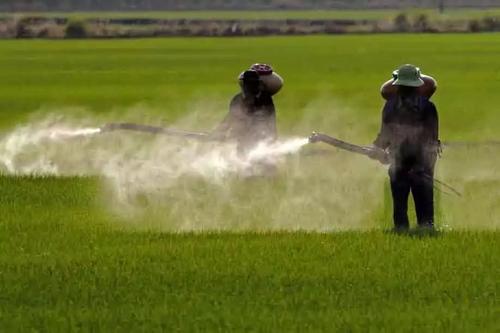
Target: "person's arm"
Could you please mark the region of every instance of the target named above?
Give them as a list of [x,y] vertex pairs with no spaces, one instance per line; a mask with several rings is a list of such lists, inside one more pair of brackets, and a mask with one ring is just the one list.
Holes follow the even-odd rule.
[[238,111],[239,103],[238,101],[239,95],[236,95],[231,101],[229,107],[229,112],[213,131],[210,136],[220,139],[226,139],[233,125],[234,121],[235,115]]
[[435,106],[431,101],[427,101],[424,111],[425,112],[424,131],[424,135],[425,135],[423,143],[424,145],[424,156],[423,163],[424,167],[428,168],[428,171],[431,175],[438,156],[441,156],[441,144],[439,138],[439,123],[437,110]]
[[373,145],[378,148],[384,150],[388,148],[390,144],[390,136],[389,129],[387,125],[387,119],[389,111],[389,102],[386,102],[385,104],[382,112],[381,127],[376,139],[374,140]]
[[275,106],[271,98],[269,105],[267,106],[269,114],[269,135],[271,140],[277,140],[278,135],[277,132],[276,115],[276,111]]
[[441,143],[439,137],[439,119],[437,110],[435,106],[432,102],[428,101],[427,108],[427,113],[428,115],[426,125],[427,137],[429,141],[429,145],[431,146],[431,150],[439,155],[441,154]]
[[429,101],[429,122],[428,127],[430,131],[430,138],[431,138],[433,142],[439,142],[439,119],[437,109],[433,103]]

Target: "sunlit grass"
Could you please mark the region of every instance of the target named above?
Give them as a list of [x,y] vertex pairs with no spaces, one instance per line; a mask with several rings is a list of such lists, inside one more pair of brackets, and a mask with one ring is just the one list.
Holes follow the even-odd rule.
[[[22,177],[7,175],[0,178],[0,326],[2,331],[138,330],[227,331],[496,331],[498,322],[499,226],[498,158],[495,147],[445,151],[437,175],[460,189],[463,198],[438,194],[439,233],[400,235],[389,232],[391,223],[385,170],[366,158],[322,147],[326,152],[305,151],[301,156],[288,158],[275,179],[229,180],[221,185],[204,180],[188,179],[175,184],[160,200],[143,195],[139,201],[140,214],[134,215],[113,206],[109,187],[100,178]],[[270,62],[285,79],[284,89],[275,99],[281,136],[304,135],[315,129],[360,143],[369,143],[377,133],[382,101],[377,90],[399,64],[411,62],[437,78],[440,87],[434,99],[441,113],[441,139],[478,141],[496,139],[500,129],[497,113],[499,98],[500,34],[474,35],[417,35],[207,39],[168,39],[77,41],[0,41],[0,125],[4,135],[20,124],[52,114],[62,114],[93,121],[126,120],[178,125],[186,128],[209,129],[225,114],[230,97],[239,90],[235,77],[252,62]]]

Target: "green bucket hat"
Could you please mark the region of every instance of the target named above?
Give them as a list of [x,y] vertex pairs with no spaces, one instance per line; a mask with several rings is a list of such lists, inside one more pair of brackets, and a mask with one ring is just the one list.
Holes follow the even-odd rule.
[[400,67],[397,71],[393,72],[393,76],[397,79],[391,84],[394,85],[413,87],[419,87],[425,84],[421,77],[420,69],[413,65],[407,64]]

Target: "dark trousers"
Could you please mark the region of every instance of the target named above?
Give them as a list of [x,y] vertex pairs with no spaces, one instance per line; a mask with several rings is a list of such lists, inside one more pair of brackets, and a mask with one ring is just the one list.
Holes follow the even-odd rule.
[[389,172],[393,202],[393,218],[396,229],[405,229],[409,228],[409,221],[407,212],[408,206],[408,197],[411,190],[414,201],[418,225],[425,227],[432,227],[434,223],[433,181],[433,170],[418,171],[398,169],[391,168]]

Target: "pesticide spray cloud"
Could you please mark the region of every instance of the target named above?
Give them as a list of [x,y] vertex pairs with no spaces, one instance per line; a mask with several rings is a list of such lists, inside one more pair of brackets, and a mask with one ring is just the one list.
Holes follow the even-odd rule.
[[261,142],[244,154],[239,153],[234,144],[212,143],[201,143],[180,138],[144,135],[124,132],[105,133],[98,127],[83,127],[71,122],[56,124],[51,119],[20,127],[6,135],[0,140],[0,165],[4,173],[22,175],[87,176],[91,175],[112,177],[118,169],[126,169],[128,174],[138,174],[132,170],[139,165],[168,174],[172,181],[184,175],[192,175],[201,176],[216,182],[228,176],[249,173],[254,167],[264,163],[276,163],[285,155],[294,153],[309,142],[306,138],[294,138],[273,142]]
[[[94,176],[102,180],[102,194],[98,199],[127,225],[171,231],[232,230],[300,230],[323,231],[388,227],[391,223],[391,206],[385,170],[377,163],[360,156],[322,146],[307,146],[308,139],[298,137],[280,140],[274,143],[262,142],[244,154],[239,153],[234,145],[206,142],[156,135],[126,132],[101,133],[99,126],[107,121],[84,115],[76,119],[52,115],[33,120],[0,136],[0,172],[7,175]],[[491,152],[475,149],[476,158],[472,160],[462,156],[462,150],[450,150],[438,164],[437,177],[457,187],[464,194],[464,198],[445,196],[438,198],[437,211],[447,213],[442,219],[452,228],[498,228],[498,223],[489,216],[477,220],[477,207],[491,215],[498,216],[498,183],[500,178]],[[356,132],[345,128],[336,128],[330,124],[329,131],[346,138],[356,137]],[[302,128],[297,128],[296,132],[303,133],[316,126],[304,119]],[[197,124],[184,117],[181,128],[195,128]],[[329,109],[334,107],[314,104],[314,109]],[[334,117],[342,117],[340,110]],[[333,125],[344,122],[334,120]],[[471,161],[471,165],[459,162]],[[342,110],[337,104],[335,109]]]
[[[261,142],[244,154],[238,151],[234,144],[198,142],[194,140],[164,136],[120,131],[112,132],[102,132],[99,127],[89,126],[93,121],[78,121],[52,116],[19,127],[0,138],[0,169],[3,174],[14,175],[71,176],[97,176],[102,179],[111,195],[107,197],[107,205],[124,216],[136,218],[151,210],[153,205],[161,216],[165,215],[164,207],[169,211],[179,211],[180,203],[191,202],[200,188],[210,191],[211,197],[218,198],[231,197],[229,193],[235,189],[230,184],[236,184],[241,179],[274,173],[276,168],[290,155],[296,153],[309,142],[307,138],[297,138],[283,139],[276,142]],[[207,225],[198,219],[196,226],[189,222],[188,230]],[[186,211],[193,210],[185,206]]]
[[312,230],[320,231],[372,227],[375,221],[365,224],[366,217],[372,214],[377,201],[368,199],[380,190],[380,181],[374,181],[370,174],[376,173],[374,163],[367,163],[364,157],[341,154],[327,154],[323,156],[299,154],[308,143],[308,138],[294,137],[273,142],[261,142],[244,154],[240,153],[235,145],[121,131],[102,133],[96,125],[106,122],[85,117],[76,120],[52,115],[19,127],[0,138],[0,170],[6,175],[96,176],[102,179],[104,204],[129,224],[141,227],[149,223],[152,227],[172,231],[211,230]]
[[0,165],[4,173],[20,175],[59,175],[58,165],[50,159],[51,155],[49,150],[51,146],[55,147],[63,143],[63,139],[82,138],[100,133],[100,128],[74,128],[70,125],[58,125],[50,124],[50,121],[43,121],[43,122],[21,127],[3,137],[0,143]]

